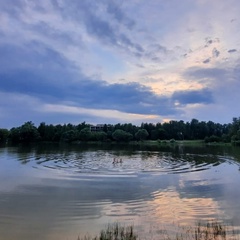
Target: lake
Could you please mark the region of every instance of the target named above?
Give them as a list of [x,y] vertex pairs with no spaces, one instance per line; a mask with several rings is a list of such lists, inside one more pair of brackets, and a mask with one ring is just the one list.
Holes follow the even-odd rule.
[[[191,226],[200,221],[216,220],[232,226],[238,231],[240,224],[240,148],[235,147],[205,146],[148,146],[104,145],[79,145],[41,144],[25,146],[0,147],[0,239],[7,240],[77,240],[78,236],[89,234],[94,235],[111,223],[117,222],[126,225],[133,224],[138,233],[147,238],[151,238],[158,235],[163,229],[173,233],[176,226]],[[119,162],[113,163],[114,158]]]

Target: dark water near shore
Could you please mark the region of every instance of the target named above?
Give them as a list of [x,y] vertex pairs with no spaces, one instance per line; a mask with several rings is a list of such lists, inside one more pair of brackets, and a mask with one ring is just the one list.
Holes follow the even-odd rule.
[[[204,221],[215,219],[233,226],[237,229],[240,225],[240,148],[230,147],[205,146],[197,147],[175,146],[156,147],[152,146],[145,147],[135,146],[109,146],[56,145],[47,144],[35,146],[0,147],[0,239],[9,240],[39,240],[74,240],[87,233],[96,234],[109,223],[117,222],[125,224],[134,224],[137,231],[144,236],[155,236],[163,229],[172,231],[174,226],[194,225],[199,220]],[[122,159],[122,163],[112,163],[114,158]]]

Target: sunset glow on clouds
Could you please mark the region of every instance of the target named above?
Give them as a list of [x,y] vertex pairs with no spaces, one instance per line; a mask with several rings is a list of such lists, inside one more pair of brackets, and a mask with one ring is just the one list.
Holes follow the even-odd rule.
[[126,1],[122,2],[109,0],[91,1],[83,0],[79,1],[53,0],[34,1],[28,0],[0,1],[0,117],[1,127],[12,127],[30,120],[37,124],[41,122],[54,123],[77,123],[85,121],[89,123],[105,123],[130,122],[137,124],[144,122],[160,122],[166,119],[189,121],[193,118],[206,121],[210,120],[222,123],[231,122],[233,116],[239,116],[240,88],[239,54],[240,42],[240,22],[239,18],[240,2],[236,0],[225,1],[193,0],[149,1]]

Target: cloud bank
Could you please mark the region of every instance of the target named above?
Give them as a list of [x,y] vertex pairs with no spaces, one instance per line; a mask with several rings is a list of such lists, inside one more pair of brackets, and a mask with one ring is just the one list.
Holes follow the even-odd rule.
[[188,120],[195,118],[224,122],[230,122],[233,116],[238,116],[237,108],[239,83],[239,58],[238,54],[240,35],[237,7],[240,3],[235,0],[228,2],[221,0],[217,4],[213,2],[183,0],[180,7],[176,0],[169,2],[152,1],[148,3],[135,1],[119,3],[108,0],[102,0],[95,2],[73,0],[71,3],[63,0],[42,1],[38,2],[18,0],[10,3],[4,1],[0,2],[0,93],[1,97],[0,108],[1,127],[13,127],[31,119],[37,124],[42,121],[50,123],[77,122],[86,121],[90,123],[104,122],[108,123],[123,122],[132,122],[139,125],[142,121],[158,122],[165,119]]

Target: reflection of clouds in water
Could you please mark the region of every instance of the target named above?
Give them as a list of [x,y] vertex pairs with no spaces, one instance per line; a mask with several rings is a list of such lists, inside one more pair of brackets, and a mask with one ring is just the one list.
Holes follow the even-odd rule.
[[199,219],[200,221],[216,219],[223,215],[223,211],[220,209],[217,201],[211,198],[182,198],[179,193],[172,188],[170,188],[163,191],[156,191],[151,193],[151,198],[142,203],[140,200],[130,201],[124,203],[105,206],[104,210],[107,216],[112,217],[116,220],[131,224],[131,223],[135,223],[141,236],[148,236],[150,228],[153,234],[155,234],[160,230],[171,229],[175,226],[190,226],[195,224]]
[[[91,201],[87,196],[87,189],[81,188],[83,189],[60,187],[36,186],[20,186],[17,192],[1,194],[0,197],[0,214],[2,220],[0,226],[1,238],[6,239],[52,239],[47,237],[53,233],[63,235],[58,239],[66,239],[71,236],[71,226],[75,224],[77,228],[73,229],[75,234],[76,229],[80,229],[82,224],[88,219],[94,220],[95,219],[101,218],[102,212],[101,214],[102,205],[110,203],[109,202]],[[5,228],[5,224],[9,224],[11,226],[15,227],[9,231],[9,228]],[[5,202],[1,200],[5,198]]]
[[219,215],[219,217],[224,219],[231,225],[239,226],[240,220],[240,206],[239,202],[240,196],[240,191],[237,191],[238,188],[240,175],[236,167],[239,164],[229,157],[229,159],[221,164],[214,167],[206,171],[197,172],[195,173],[181,174],[179,183],[179,187],[177,190],[180,194],[181,198],[203,198],[201,199],[211,198],[215,201],[217,201],[219,209],[222,214]]
[[171,224],[173,221],[177,223],[191,225],[196,219],[207,220],[214,218],[221,215],[222,211],[219,209],[218,202],[211,198],[182,198],[179,193],[174,191],[170,191],[160,192],[156,193],[154,198],[151,204],[155,205],[155,211],[153,217],[154,221],[162,221],[164,218],[164,223]]
[[[6,202],[1,201],[0,208],[0,212],[2,216],[7,216],[11,224],[16,226],[16,232],[20,231],[23,238],[30,239],[37,232],[42,239],[53,239],[48,237],[61,233],[60,240],[81,232],[90,232],[94,229],[97,231],[104,227],[106,223],[116,221],[144,226],[145,223],[149,224],[171,224],[171,222],[191,223],[195,218],[209,218],[213,217],[220,212],[217,202],[210,198],[197,197],[197,193],[192,199],[187,191],[185,197],[181,195],[175,185],[178,180],[178,175],[167,175],[163,176],[146,174],[141,174],[135,177],[101,176],[102,177],[87,176],[73,180],[59,179],[45,179],[41,185],[23,186],[18,187],[18,192],[13,192],[5,195]],[[5,228],[0,231],[7,234],[9,230]],[[0,228],[4,225],[0,224]]]
[[[161,232],[165,232],[166,229],[168,233],[167,236],[168,237],[172,234],[173,238],[182,231],[180,227],[184,227],[194,226],[199,220],[204,221],[215,219],[218,220],[223,213],[219,207],[219,205],[217,201],[211,198],[182,198],[178,192],[173,189],[169,189],[163,192],[155,192],[155,198],[149,203],[155,211],[152,211],[150,216],[149,214],[147,218],[140,219],[143,220],[142,225],[151,227],[151,234],[156,237]],[[142,230],[143,234],[148,235],[146,227]]]
[[[108,151],[104,150],[98,151],[55,151],[48,153],[25,152],[18,155],[13,151],[3,160],[0,178],[1,182],[5,182],[5,187],[0,189],[0,231],[5,240],[10,234],[13,239],[21,238],[26,240],[31,239],[55,239],[76,239],[80,233],[98,231],[106,226],[108,222],[118,221],[137,225],[145,231],[149,230],[150,225],[170,224],[174,221],[182,224],[195,223],[195,219],[205,219],[223,217],[240,221],[238,217],[240,207],[236,209],[239,204],[240,193],[235,190],[239,188],[239,172],[236,164],[225,162],[218,156],[204,154],[184,153],[182,148],[181,153],[177,152],[143,151]],[[90,172],[76,171],[76,164],[82,164],[89,167]],[[123,164],[112,165],[112,157],[123,158]],[[56,164],[63,164],[66,168],[55,168]],[[14,227],[14,231],[6,228],[6,224]],[[181,171],[183,167],[188,167],[189,171]],[[143,167],[152,171],[142,171]],[[45,158],[46,162],[37,163]],[[0,152],[0,157],[7,153]],[[54,168],[47,168],[51,163]],[[161,167],[165,172],[158,171]],[[193,171],[199,166],[199,171]],[[94,165],[96,169],[90,169]],[[160,168],[155,171],[156,166]],[[206,169],[204,163],[208,165]]]
[[[37,239],[38,235],[40,239],[48,239],[48,235],[51,236],[60,233],[66,238],[72,235],[71,231],[75,233],[81,229],[85,234],[88,229],[90,233],[95,228],[101,229],[107,222],[111,222],[117,220],[125,222],[134,221],[138,219],[141,214],[146,215],[150,209],[146,204],[152,197],[151,192],[161,188],[163,189],[169,184],[166,178],[158,183],[153,180],[150,175],[132,176],[125,176],[121,177],[117,176],[89,176],[85,175],[84,177],[70,179],[44,179],[37,185],[29,183],[28,185],[19,185],[17,180],[15,183],[15,190],[0,193],[0,211],[2,222],[0,228],[2,235],[5,239],[9,239],[9,235],[14,239],[18,238],[27,239]],[[14,231],[10,231],[5,227],[6,215],[10,225],[15,226]],[[127,207],[120,214],[121,206]],[[145,208],[148,211],[140,211]]]

